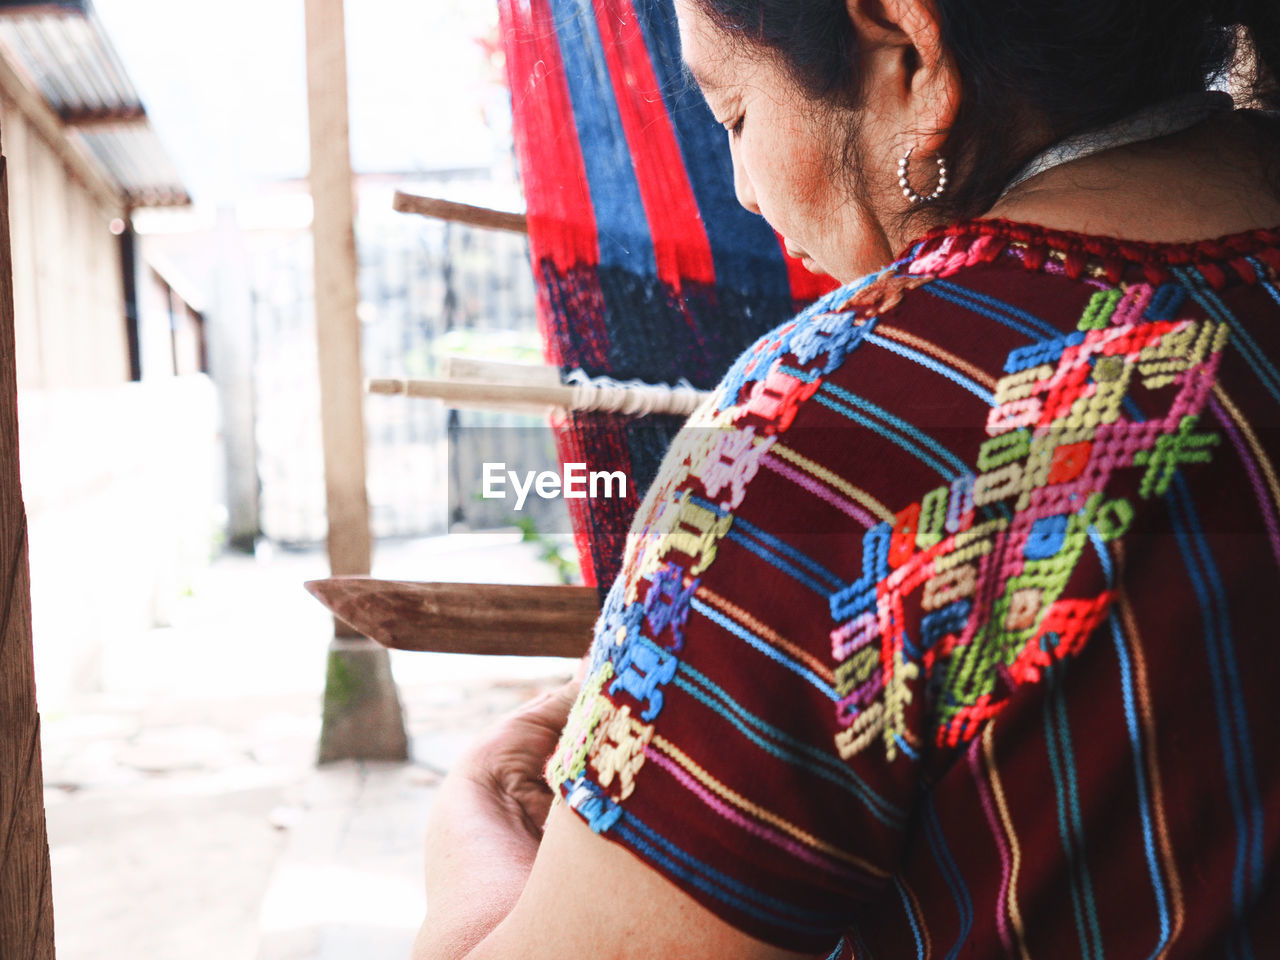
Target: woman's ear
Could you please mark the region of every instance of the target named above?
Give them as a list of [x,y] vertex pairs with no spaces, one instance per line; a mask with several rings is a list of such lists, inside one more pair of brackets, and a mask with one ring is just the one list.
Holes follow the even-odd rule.
[[919,154],[934,154],[941,148],[958,109],[960,97],[959,74],[943,43],[940,23],[935,4],[926,0],[846,0],[846,7],[859,41],[859,55],[864,66],[862,77],[866,94],[878,100],[880,108],[898,121]]

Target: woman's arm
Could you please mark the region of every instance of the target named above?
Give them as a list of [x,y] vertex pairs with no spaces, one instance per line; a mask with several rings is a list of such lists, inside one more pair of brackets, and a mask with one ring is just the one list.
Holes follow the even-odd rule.
[[545,838],[524,891],[513,910],[472,952],[462,955],[471,960],[507,960],[517,957],[533,960],[585,956],[625,960],[651,960],[655,957],[679,957],[683,960],[798,960],[809,955],[790,952],[756,940],[724,922],[621,846],[600,838],[565,805],[558,805],[549,818]]
[[690,960],[731,957],[742,960],[790,960],[807,956],[770,946],[729,926],[622,847],[600,838],[563,803],[547,814],[552,795],[541,778],[542,764],[552,750],[573,698],[569,686],[536,701],[511,716],[480,740],[447,779],[433,809],[427,837],[428,915],[415,943],[414,960],[561,959],[583,955],[622,959],[676,956]]
[[576,681],[528,703],[502,719],[473,744],[445,780],[433,804],[426,835],[426,879],[429,913],[415,943],[414,960],[461,958],[509,914],[523,890],[533,866],[553,796],[542,777],[542,765],[553,750],[579,685]]

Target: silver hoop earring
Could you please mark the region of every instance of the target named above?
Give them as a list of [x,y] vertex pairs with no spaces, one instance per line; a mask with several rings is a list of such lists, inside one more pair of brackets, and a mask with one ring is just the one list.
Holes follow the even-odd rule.
[[913,145],[899,161],[897,169],[898,183],[902,190],[904,197],[913,205],[935,201],[945,193],[948,181],[948,173],[944,158],[940,155],[936,157],[938,172],[937,185],[931,194],[923,196],[915,192],[910,185],[908,177],[908,167],[909,159],[914,149]]

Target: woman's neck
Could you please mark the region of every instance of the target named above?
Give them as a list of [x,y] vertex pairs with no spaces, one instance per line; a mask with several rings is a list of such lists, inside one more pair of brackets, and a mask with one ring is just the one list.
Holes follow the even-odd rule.
[[1205,121],[1190,129],[1155,140],[1118,148],[1055,167],[1021,184],[994,205],[987,215],[1080,233],[1154,242],[1188,242],[1280,225],[1280,141],[1259,131],[1265,120],[1239,114],[1228,114]]

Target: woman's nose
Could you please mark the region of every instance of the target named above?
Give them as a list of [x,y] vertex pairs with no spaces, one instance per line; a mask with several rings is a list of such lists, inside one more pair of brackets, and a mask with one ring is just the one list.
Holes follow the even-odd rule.
[[754,189],[742,163],[738,150],[731,146],[731,154],[733,162],[734,182],[735,193],[738,201],[744,208],[758,216],[761,212],[756,200]]

